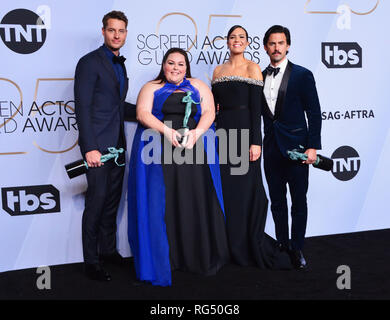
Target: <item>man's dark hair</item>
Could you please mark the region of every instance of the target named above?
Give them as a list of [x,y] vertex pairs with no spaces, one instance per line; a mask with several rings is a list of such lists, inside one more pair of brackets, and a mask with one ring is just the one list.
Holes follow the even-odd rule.
[[121,11],[111,11],[104,16],[102,20],[104,30],[107,26],[109,18],[110,19],[117,19],[125,22],[126,27],[127,29],[128,21],[128,20],[125,14]]
[[170,48],[165,54],[163,58],[159,75],[153,80],[158,80],[162,81],[159,83],[166,82],[167,82],[167,80],[164,73],[163,67],[167,60],[169,55],[173,53],[179,53],[183,55],[185,59],[186,65],[186,78],[190,78],[192,77],[191,74],[190,65],[188,57],[186,51],[180,48],[174,47],[175,48]]
[[231,34],[235,29],[239,28],[243,29],[246,35],[246,39],[248,40],[248,33],[246,29],[240,25],[236,25],[232,26],[228,32],[227,37],[228,40]]
[[284,33],[286,37],[287,44],[290,45],[291,43],[291,38],[289,29],[280,25],[275,25],[271,27],[270,27],[266,32],[263,39],[263,44],[265,47],[271,34],[276,33]]

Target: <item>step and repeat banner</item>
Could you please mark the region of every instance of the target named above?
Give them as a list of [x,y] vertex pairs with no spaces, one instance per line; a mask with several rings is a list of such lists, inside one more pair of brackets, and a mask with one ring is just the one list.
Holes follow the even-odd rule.
[[[80,57],[104,43],[101,32],[103,14],[113,10],[123,10],[129,19],[127,42],[120,52],[125,56],[130,83],[127,101],[135,103],[140,88],[148,81],[156,77],[164,54],[170,47],[180,47],[188,51],[193,75],[209,84],[215,66],[229,59],[225,36],[232,25],[241,24],[249,31],[250,44],[245,55],[265,69],[269,61],[262,44],[264,32],[273,24],[282,24],[291,30],[292,42],[288,58],[293,62],[306,67],[314,73],[322,109],[323,127],[322,131],[323,149],[320,153],[334,159],[334,166],[331,173],[312,168],[308,195],[309,215],[307,236],[311,236],[390,228],[390,217],[386,202],[389,198],[390,118],[388,79],[390,64],[387,53],[390,48],[389,38],[384,30],[390,30],[388,14],[390,10],[389,0],[344,0],[340,1],[292,0],[269,1],[263,0],[240,0],[177,2],[150,0],[138,1],[2,0],[0,4],[0,180],[1,197],[0,220],[0,271],[83,261],[81,237],[81,223],[86,185],[85,175],[69,180],[63,166],[80,158],[73,91],[75,67]],[[125,180],[118,217],[118,247],[121,255],[131,256],[127,240],[127,176]],[[128,160],[136,124],[127,122]],[[270,235],[274,235],[272,216],[269,212],[266,230]]]

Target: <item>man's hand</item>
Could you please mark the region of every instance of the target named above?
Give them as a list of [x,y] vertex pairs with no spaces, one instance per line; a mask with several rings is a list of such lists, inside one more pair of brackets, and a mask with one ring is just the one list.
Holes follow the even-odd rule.
[[261,154],[261,146],[257,145],[251,145],[250,148],[249,153],[250,151],[250,156],[249,160],[251,161],[255,161],[259,159]]
[[317,156],[316,149],[310,149],[312,148],[305,150],[305,154],[307,155],[307,160],[302,162],[303,163],[309,164],[313,164],[317,159]]
[[101,154],[98,150],[93,150],[86,153],[85,156],[88,166],[89,167],[99,167],[105,164],[100,161],[102,155]]

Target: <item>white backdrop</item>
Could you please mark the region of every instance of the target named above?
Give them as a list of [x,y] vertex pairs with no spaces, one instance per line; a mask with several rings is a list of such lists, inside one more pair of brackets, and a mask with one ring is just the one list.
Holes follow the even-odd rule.
[[[145,0],[136,2],[117,1],[32,0],[28,1],[2,0],[0,6],[0,151],[2,205],[0,209],[0,272],[9,270],[82,261],[81,222],[86,184],[85,176],[69,180],[63,166],[80,158],[74,114],[73,87],[74,69],[79,58],[102,44],[101,21],[104,14],[114,9],[124,11],[129,19],[127,43],[120,52],[127,57],[126,64],[130,80],[127,101],[134,103],[142,85],[157,75],[164,52],[172,46],[179,46],[189,51],[193,76],[200,78],[209,84],[214,67],[228,57],[225,40],[221,40],[233,24],[242,24],[248,31],[252,42],[246,56],[265,68],[269,63],[261,43],[264,33],[271,25],[281,24],[291,29],[292,43],[288,57],[293,62],[307,67],[314,73],[323,113],[322,154],[335,158],[333,173],[312,169],[310,174],[308,236],[332,234],[386,228],[390,228],[390,218],[385,202],[390,196],[388,166],[390,156],[389,103],[388,77],[390,64],[387,53],[390,47],[389,38],[384,33],[390,26],[388,15],[390,8],[389,2],[382,0],[345,0],[341,1],[289,0],[272,1],[258,0],[175,2]],[[131,255],[127,241],[126,176],[118,219],[118,247],[123,256]],[[135,123],[127,123],[126,128],[128,139],[128,156],[135,127]],[[274,235],[272,218],[269,212],[266,231]],[[34,14],[40,15],[45,25],[30,22]]]

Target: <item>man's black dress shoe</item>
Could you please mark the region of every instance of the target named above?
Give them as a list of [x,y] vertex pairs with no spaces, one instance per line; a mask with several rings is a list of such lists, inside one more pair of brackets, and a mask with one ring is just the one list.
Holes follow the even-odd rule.
[[109,263],[117,265],[123,265],[125,262],[124,258],[117,252],[115,251],[114,253],[106,255],[100,255],[100,260],[103,262]]
[[111,281],[111,276],[98,264],[85,264],[85,272],[88,278],[92,280],[103,281]]
[[291,253],[292,261],[295,268],[300,270],[308,268],[307,267],[307,263],[305,259],[301,250],[292,250]]

